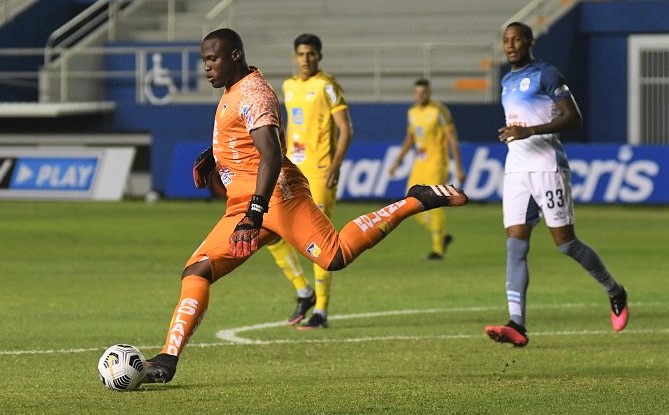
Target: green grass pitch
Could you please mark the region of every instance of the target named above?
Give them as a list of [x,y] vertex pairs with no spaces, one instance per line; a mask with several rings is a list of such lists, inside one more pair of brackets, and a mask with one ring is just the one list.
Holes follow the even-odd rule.
[[[0,414],[427,414],[669,414],[669,257],[667,247],[669,216],[666,207],[576,206],[578,236],[598,250],[610,270],[629,289],[631,318],[625,333],[614,333],[609,324],[609,303],[603,291],[578,265],[555,249],[543,223],[536,228],[529,259],[531,278],[528,303],[529,346],[519,349],[489,341],[482,333],[484,325],[505,323],[507,317],[504,282],[505,243],[500,204],[473,204],[446,212],[454,240],[444,262],[429,262],[422,258],[430,251],[428,234],[409,218],[383,242],[333,278],[330,329],[304,333],[280,324],[294,308],[294,292],[264,249],[239,269],[214,285],[208,314],[182,356],[177,377],[167,385],[144,385],[137,392],[121,393],[106,390],[97,378],[96,362],[105,347],[118,342],[138,345],[148,358],[159,350],[179,293],[179,276],[184,263],[225,208],[221,202],[162,202],[157,203],[13,202],[0,202]],[[334,220],[338,229],[349,219],[383,205],[339,203]]]

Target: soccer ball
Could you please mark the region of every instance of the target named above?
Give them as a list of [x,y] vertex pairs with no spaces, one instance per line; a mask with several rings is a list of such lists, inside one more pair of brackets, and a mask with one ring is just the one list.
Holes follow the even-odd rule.
[[110,347],[103,353],[98,362],[98,368],[99,378],[106,387],[113,390],[122,391],[128,391],[137,389],[144,379],[146,375],[146,360],[142,353],[134,346],[122,344],[118,344]]

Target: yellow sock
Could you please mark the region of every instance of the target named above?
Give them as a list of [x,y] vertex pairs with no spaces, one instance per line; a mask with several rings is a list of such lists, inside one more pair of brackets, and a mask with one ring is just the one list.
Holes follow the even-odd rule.
[[297,292],[298,291],[303,290],[309,286],[308,282],[305,277],[297,254],[291,245],[282,239],[277,243],[267,246],[277,265],[282,271],[285,277],[291,282]]
[[329,303],[329,298],[332,276],[332,272],[323,269],[317,265],[314,265],[315,285],[316,298],[315,309],[316,310],[324,312],[327,312],[328,307]]
[[443,209],[434,209],[430,211],[425,213],[429,215],[429,219],[428,228],[430,232],[432,241],[432,251],[441,255],[445,254],[444,253],[443,239],[444,237],[444,227],[445,219]]

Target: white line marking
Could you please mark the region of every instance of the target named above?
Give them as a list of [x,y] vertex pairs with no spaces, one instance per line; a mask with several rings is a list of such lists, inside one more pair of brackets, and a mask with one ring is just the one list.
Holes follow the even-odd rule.
[[[386,336],[332,339],[287,339],[265,340],[250,339],[238,336],[238,333],[287,326],[285,321],[272,322],[221,330],[215,334],[224,341],[220,342],[200,343],[191,343],[188,347],[213,347],[243,345],[305,344],[324,343],[351,343],[381,341],[449,340],[477,338],[486,336],[482,333],[478,334],[459,334],[412,336]],[[366,318],[401,315],[488,311],[498,310],[502,307],[482,306],[480,307],[466,307],[438,308],[419,310],[395,310],[330,316],[329,320],[341,320],[357,318]],[[611,330],[589,330],[532,332],[531,337],[554,336],[595,335],[655,334],[669,334],[669,328],[658,328],[656,329],[628,329],[621,333],[617,333]],[[0,356],[37,355],[82,353],[98,351],[103,352],[107,346],[103,347],[63,349],[23,350],[0,350]],[[565,304],[547,304],[527,307],[533,309],[540,309],[601,307],[603,304],[593,303],[569,303]],[[652,303],[631,303],[631,308],[659,306],[666,306],[666,303],[656,302]],[[163,345],[138,346],[139,350],[150,349],[161,349]]]

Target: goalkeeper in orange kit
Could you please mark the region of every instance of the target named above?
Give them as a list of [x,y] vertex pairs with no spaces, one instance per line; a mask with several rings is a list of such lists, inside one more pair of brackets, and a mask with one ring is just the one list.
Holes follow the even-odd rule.
[[212,148],[201,155],[194,166],[194,178],[197,186],[206,186],[212,170],[217,171],[227,191],[228,201],[225,213],[186,263],[181,275],[181,294],[173,314],[161,352],[147,361],[146,383],[169,382],[175,374],[179,357],[207,310],[211,285],[245,262],[260,247],[282,238],[312,262],[329,271],[339,270],[347,266],[364,251],[376,245],[403,220],[414,214],[444,206],[461,206],[469,201],[465,194],[449,185],[416,185],[409,190],[406,198],[352,220],[338,233],[327,216],[316,205],[311,196],[307,179],[285,155],[285,144],[277,97],[258,69],[247,65],[241,38],[232,29],[219,29],[207,35],[201,44],[201,55],[207,79],[215,88],[226,87],[215,113]]

